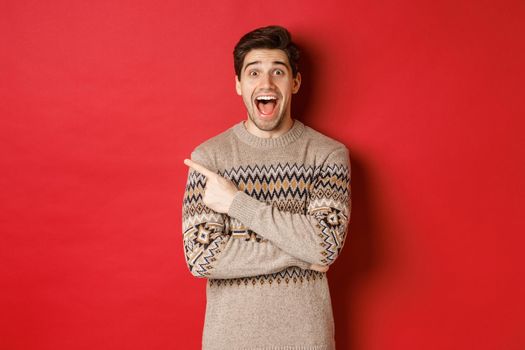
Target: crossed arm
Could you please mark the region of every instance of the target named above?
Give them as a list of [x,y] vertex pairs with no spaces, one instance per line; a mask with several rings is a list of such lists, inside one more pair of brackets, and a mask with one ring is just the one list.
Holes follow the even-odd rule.
[[[206,160],[195,152],[191,154],[200,162],[185,159],[184,163],[190,167],[183,205],[183,220],[185,255],[190,270],[196,277],[217,278],[228,278],[245,277],[276,272],[290,266],[297,266],[322,272],[326,272],[339,253],[344,243],[350,211],[350,174],[348,152],[345,147],[342,151],[334,152],[334,158],[322,169],[314,186],[308,212],[306,215],[282,211],[271,205],[260,201],[239,190],[231,181],[210,170],[212,165],[205,166]],[[247,227],[266,239],[262,242],[234,238],[226,233],[230,217],[237,219]]]

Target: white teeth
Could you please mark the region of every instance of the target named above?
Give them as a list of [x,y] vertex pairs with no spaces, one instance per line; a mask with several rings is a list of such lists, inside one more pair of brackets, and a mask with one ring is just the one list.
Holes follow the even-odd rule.
[[255,99],[260,100],[276,100],[276,97],[274,96],[259,96]]

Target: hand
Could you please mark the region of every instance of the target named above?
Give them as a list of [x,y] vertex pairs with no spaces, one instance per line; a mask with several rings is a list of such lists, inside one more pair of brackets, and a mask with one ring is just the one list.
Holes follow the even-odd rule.
[[329,268],[329,266],[318,265],[316,264],[311,264],[309,269],[314,270],[320,272],[327,272]]
[[203,203],[211,209],[219,213],[227,213],[230,207],[235,195],[239,191],[234,183],[218,174],[213,172],[202,165],[193,161],[190,159],[184,159],[184,163],[205,176],[207,180],[203,196]]

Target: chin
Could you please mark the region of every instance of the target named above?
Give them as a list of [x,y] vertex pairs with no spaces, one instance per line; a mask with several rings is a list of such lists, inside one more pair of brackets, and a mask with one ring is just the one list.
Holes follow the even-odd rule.
[[255,126],[261,130],[268,131],[274,130],[274,129],[278,128],[282,121],[282,117],[276,117],[272,119],[264,119],[257,117],[255,117],[255,118],[251,116],[250,118],[255,125]]

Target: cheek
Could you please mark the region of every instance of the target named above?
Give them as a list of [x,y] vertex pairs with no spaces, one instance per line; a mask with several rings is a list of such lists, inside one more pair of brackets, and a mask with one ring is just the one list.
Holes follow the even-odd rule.
[[244,98],[249,100],[251,97],[253,89],[249,86],[245,86],[241,89],[243,97]]
[[251,106],[251,98],[249,94],[248,95],[246,91],[243,91],[243,93],[242,98],[246,106],[249,107]]

